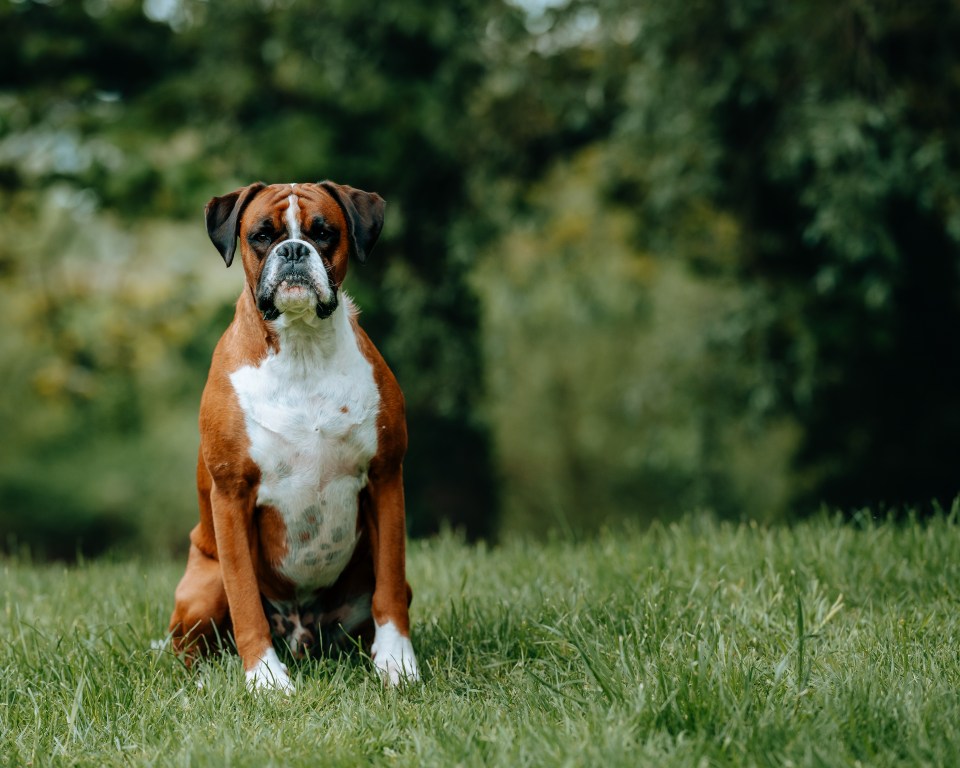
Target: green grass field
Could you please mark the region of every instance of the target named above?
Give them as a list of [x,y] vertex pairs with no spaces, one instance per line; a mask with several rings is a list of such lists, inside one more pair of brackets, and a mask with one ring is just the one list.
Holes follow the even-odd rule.
[[149,648],[164,633],[180,563],[99,562],[70,567],[2,561],[0,660],[0,765],[436,765],[686,765],[960,765],[960,527],[954,514],[922,525],[848,524],[823,519],[782,528],[723,525],[696,516],[676,526],[609,532],[589,541],[518,542],[495,548],[467,546],[452,536],[411,544],[409,571],[414,590],[414,639],[425,682],[399,690],[384,689],[363,658],[297,666],[298,692],[292,697],[247,694],[236,656],[206,664],[203,690],[171,654]]

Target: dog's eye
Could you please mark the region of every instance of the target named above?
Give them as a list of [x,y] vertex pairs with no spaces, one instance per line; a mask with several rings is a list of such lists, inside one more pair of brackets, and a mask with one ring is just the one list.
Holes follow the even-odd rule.
[[253,235],[253,239],[256,243],[265,245],[272,243],[272,237],[270,233],[266,232],[260,232]]
[[334,239],[336,233],[328,227],[323,225],[316,225],[310,229],[310,236],[315,242],[328,243]]

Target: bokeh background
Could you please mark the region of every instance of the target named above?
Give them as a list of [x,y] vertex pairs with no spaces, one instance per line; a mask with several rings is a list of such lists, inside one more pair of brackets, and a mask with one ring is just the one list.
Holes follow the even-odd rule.
[[690,0],[543,0],[517,4],[500,0],[0,0],[0,372],[0,546],[59,558],[110,550],[181,552],[196,515],[193,484],[197,406],[211,352],[243,283],[239,269],[225,270],[202,225],[203,203],[246,183],[332,179],[381,193],[388,201],[386,229],[372,259],[347,278],[362,318],[405,388],[412,432],[406,468],[409,528],[417,536],[450,525],[478,538],[561,530],[580,535],[621,520],[669,519],[699,508],[727,518],[785,521],[821,508],[926,509],[951,502],[960,487],[960,59],[960,6],[953,0]]

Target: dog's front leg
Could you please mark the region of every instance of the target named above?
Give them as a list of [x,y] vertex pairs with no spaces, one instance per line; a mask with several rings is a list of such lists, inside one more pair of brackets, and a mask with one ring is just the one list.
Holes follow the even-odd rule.
[[376,582],[372,602],[372,613],[375,624],[375,637],[371,649],[374,662],[384,681],[396,686],[403,679],[410,681],[419,681],[418,665],[409,636],[409,619],[408,608],[411,594],[405,577],[405,543],[406,539],[402,471],[398,468],[385,477],[371,477],[368,525],[370,529]]
[[215,486],[211,495],[213,520],[218,552],[237,648],[245,668],[247,685],[251,689],[276,689],[289,694],[295,689],[285,667],[280,661],[272,644],[268,625],[262,606],[254,562],[255,535],[253,529],[254,495],[248,491],[224,492]]

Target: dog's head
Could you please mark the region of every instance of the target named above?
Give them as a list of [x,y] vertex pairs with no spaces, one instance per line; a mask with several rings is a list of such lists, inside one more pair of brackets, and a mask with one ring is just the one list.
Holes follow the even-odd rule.
[[264,320],[272,321],[285,314],[292,318],[311,314],[322,319],[328,317],[338,306],[338,294],[351,257],[363,262],[376,243],[383,224],[384,200],[378,195],[328,181],[318,183],[265,185],[258,182],[211,200],[205,210],[208,234],[228,267],[232,263],[238,237],[246,278]]

